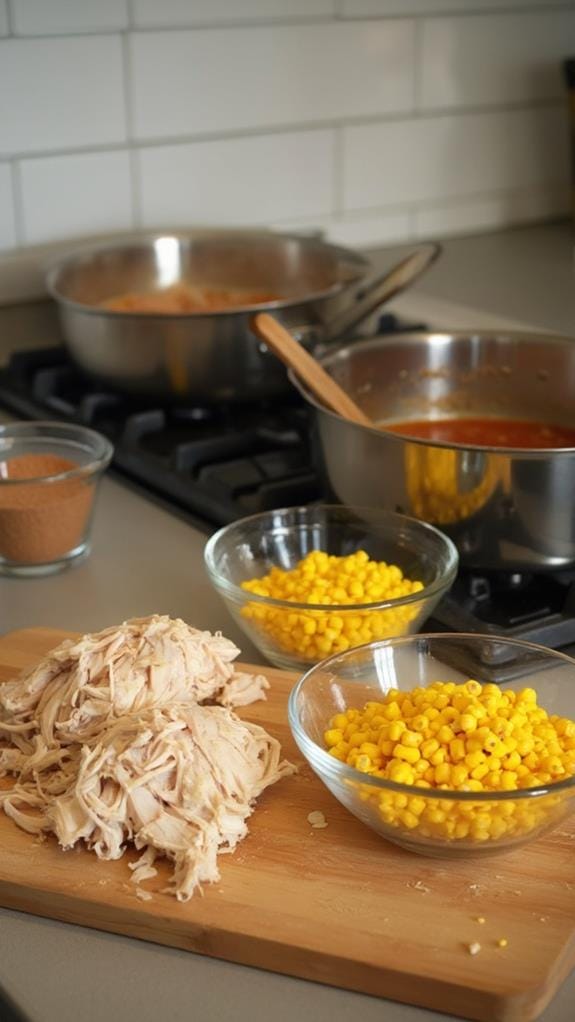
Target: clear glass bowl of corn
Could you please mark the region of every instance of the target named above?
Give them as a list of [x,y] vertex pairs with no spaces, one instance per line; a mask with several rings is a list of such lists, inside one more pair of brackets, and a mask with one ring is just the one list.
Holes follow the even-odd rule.
[[563,821],[575,806],[575,659],[530,643],[492,636],[444,633],[392,639],[371,644],[328,659],[308,671],[292,690],[289,702],[289,724],[300,750],[331,793],[364,823],[395,844],[429,856],[466,857],[496,853],[526,844]]
[[205,546],[205,564],[210,580],[238,624],[267,659],[281,668],[302,670],[332,654],[340,653],[375,639],[416,632],[455,579],[459,559],[454,544],[434,527],[400,514],[373,509],[344,507],[337,505],[318,505],[268,511],[237,521],[214,534]]

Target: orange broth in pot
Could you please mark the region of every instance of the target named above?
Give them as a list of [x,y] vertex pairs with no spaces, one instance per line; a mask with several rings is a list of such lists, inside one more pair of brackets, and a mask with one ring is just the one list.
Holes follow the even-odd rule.
[[575,448],[575,428],[526,420],[486,417],[457,418],[410,420],[388,424],[381,424],[382,429],[408,437],[444,443],[471,446],[531,449]]

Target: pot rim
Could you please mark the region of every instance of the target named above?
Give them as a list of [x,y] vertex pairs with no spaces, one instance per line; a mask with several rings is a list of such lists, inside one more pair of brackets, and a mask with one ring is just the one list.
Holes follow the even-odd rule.
[[[327,242],[320,238],[294,233],[272,231],[263,229],[219,228],[206,227],[184,231],[156,231],[128,235],[113,241],[103,241],[78,247],[54,261],[48,266],[45,276],[45,282],[49,294],[59,305],[90,315],[95,315],[113,319],[145,321],[152,320],[171,321],[221,318],[253,315],[261,311],[271,312],[317,301],[323,301],[338,294],[365,279],[371,267],[369,259],[352,249]],[[151,313],[115,310],[80,302],[63,294],[59,288],[59,279],[62,273],[78,262],[104,253],[148,247],[163,238],[175,239],[179,243],[197,240],[221,239],[226,237],[235,238],[273,240],[315,244],[356,267],[347,280],[336,281],[327,288],[294,298],[282,299],[229,309],[180,313]]]
[[[471,330],[415,330],[407,332],[385,334],[343,343],[316,357],[321,366],[329,371],[329,366],[349,353],[385,346],[387,342],[410,342],[437,337],[443,337],[456,342],[477,338],[543,341],[573,348],[575,340],[564,335],[557,335],[534,331],[506,330],[499,331]],[[534,460],[550,457],[574,457],[575,447],[551,448],[532,448],[466,444],[461,443],[435,440],[401,434],[376,426],[367,426],[345,419],[322,404],[307,388],[291,367],[287,372],[291,382],[307,402],[320,412],[336,420],[343,421],[352,429],[369,432],[400,444],[417,444],[421,447],[525,457]]]

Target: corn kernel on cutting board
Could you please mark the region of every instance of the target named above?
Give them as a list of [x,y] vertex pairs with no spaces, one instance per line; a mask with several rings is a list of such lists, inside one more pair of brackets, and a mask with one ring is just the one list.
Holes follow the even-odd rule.
[[[160,891],[167,879],[167,869],[143,886],[154,896],[141,902],[130,879],[131,852],[116,862],[102,862],[83,849],[63,853],[51,839],[40,844],[0,813],[0,902],[2,906],[156,942],[207,955],[489,1022],[511,1022],[534,1019],[540,1014],[575,963],[575,825],[570,823],[525,849],[479,861],[429,860],[397,849],[360,824],[337,803],[303,762],[290,737],[286,711],[287,696],[296,676],[266,668],[272,687],[267,702],[246,708],[244,715],[262,724],[281,741],[286,756],[301,767],[298,775],[283,780],[263,794],[250,821],[250,834],[234,855],[220,856],[221,880],[184,905]],[[62,632],[34,628],[0,637],[0,681],[6,680],[69,635]],[[320,810],[329,824],[325,829],[312,829],[307,814]],[[479,942],[481,951],[470,956],[468,945]],[[495,946],[502,936],[509,940],[506,949]]]

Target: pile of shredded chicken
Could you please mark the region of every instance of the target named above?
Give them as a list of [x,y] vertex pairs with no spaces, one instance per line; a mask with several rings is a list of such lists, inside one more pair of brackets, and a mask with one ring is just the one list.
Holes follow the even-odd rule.
[[10,788],[0,791],[0,805],[19,826],[32,834],[54,833],[63,848],[70,848],[81,840],[102,859],[120,859],[129,842],[144,853],[133,869],[137,883],[155,874],[155,856],[164,856],[175,863],[170,888],[180,900],[187,900],[201,882],[218,880],[217,852],[232,851],[247,832],[246,821],[260,792],[294,769],[281,758],[280,744],[260,726],[240,720],[230,708],[265,698],[266,678],[235,671],[232,662],[240,651],[225,637],[201,631],[166,616],[153,616],[62,643],[39,663],[0,687],[0,776],[14,778]]

